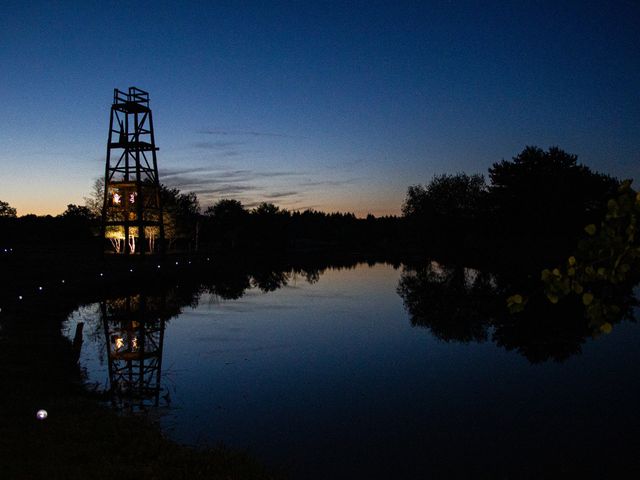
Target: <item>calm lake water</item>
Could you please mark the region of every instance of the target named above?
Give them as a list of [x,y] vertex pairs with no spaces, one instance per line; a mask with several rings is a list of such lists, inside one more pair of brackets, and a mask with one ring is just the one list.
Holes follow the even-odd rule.
[[[615,464],[637,469],[640,386],[640,327],[628,321],[616,325],[610,334],[576,343],[576,354],[563,355],[563,362],[538,358],[534,364],[517,346],[509,351],[491,340],[497,336],[496,326],[486,325],[479,334],[435,335],[429,325],[419,326],[412,318],[398,289],[401,276],[412,273],[386,264],[361,264],[351,269],[328,269],[318,275],[288,272],[269,279],[249,278],[245,291],[226,295],[210,288],[187,294],[180,302],[174,299],[181,286],[152,298],[107,299],[104,303],[81,307],[69,319],[64,329],[71,338],[78,321],[86,322],[80,363],[87,373],[87,382],[102,390],[110,389],[108,351],[135,352],[141,345],[131,346],[133,332],[140,326],[140,309],[156,322],[144,347],[156,349],[146,365],[149,388],[131,402],[114,400],[116,408],[145,410],[171,439],[196,446],[222,443],[247,450],[267,464],[282,467],[296,478],[431,478],[465,476],[494,477],[552,476],[579,469],[598,477]],[[122,385],[127,370],[125,353],[118,357],[124,373],[118,384],[122,391],[135,390],[136,385]],[[476,277],[470,270],[463,281],[474,283]],[[134,320],[125,334],[128,311]],[[157,402],[152,392],[159,387]]]

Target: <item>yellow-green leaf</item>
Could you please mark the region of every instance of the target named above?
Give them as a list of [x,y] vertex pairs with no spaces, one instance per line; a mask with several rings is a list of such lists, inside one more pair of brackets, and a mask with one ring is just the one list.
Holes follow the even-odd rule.
[[551,293],[547,293],[547,297],[551,303],[556,304],[558,303],[559,299],[560,298],[556,295]]
[[603,333],[607,334],[611,333],[612,329],[612,325],[610,323],[606,322],[600,328],[600,329]]
[[592,294],[588,292],[583,294],[582,299],[583,303],[585,306],[589,306],[592,302],[594,298],[593,294]]
[[521,304],[523,300],[522,296],[518,294],[511,296],[512,301],[517,304]]
[[574,266],[576,264],[576,260],[574,256],[570,256],[568,260],[568,264],[571,266]]
[[629,190],[631,185],[633,181],[632,179],[625,179],[621,184],[618,189],[619,192],[624,192]]
[[594,224],[590,224],[586,226],[584,230],[590,235],[593,236],[596,232],[596,227]]

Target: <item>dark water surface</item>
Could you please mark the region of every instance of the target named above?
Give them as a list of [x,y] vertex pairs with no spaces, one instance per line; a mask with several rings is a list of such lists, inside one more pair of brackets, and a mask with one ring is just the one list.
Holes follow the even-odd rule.
[[[247,449],[269,465],[282,466],[296,478],[417,478],[470,477],[492,478],[551,477],[578,471],[588,476],[603,477],[615,467],[638,468],[640,327],[628,321],[616,325],[611,334],[586,340],[561,362],[550,360],[533,363],[516,349],[508,351],[492,341],[495,327],[485,327],[486,339],[438,339],[429,327],[414,326],[398,290],[402,270],[386,264],[360,265],[352,269],[329,269],[308,281],[305,275],[288,272],[272,283],[254,280],[239,298],[230,299],[210,288],[192,296],[196,302],[167,313],[162,340],[159,406],[152,399],[142,406],[170,438],[192,445],[224,444]],[[84,340],[80,361],[87,373],[87,381],[102,390],[110,389],[106,342],[114,342],[115,335],[105,331],[104,316],[122,307],[107,303],[84,306],[72,315],[64,328],[72,337],[77,321],[85,321]]]

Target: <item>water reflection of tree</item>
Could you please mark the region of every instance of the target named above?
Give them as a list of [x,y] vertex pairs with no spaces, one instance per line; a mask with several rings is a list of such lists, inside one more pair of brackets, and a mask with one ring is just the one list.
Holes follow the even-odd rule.
[[288,285],[292,278],[303,277],[308,284],[313,284],[318,282],[325,269],[320,270],[311,268],[304,269],[300,268],[292,268],[285,271],[268,269],[255,271],[249,274],[251,278],[251,285],[258,288],[264,292],[270,292],[284,287]]
[[320,277],[323,272],[324,274],[324,268],[322,271],[315,269],[293,269],[292,272],[297,275],[301,275],[309,284],[313,284],[318,282]]
[[531,302],[525,311],[515,315],[504,312],[497,318],[493,338],[496,344],[508,350],[514,350],[526,357],[532,363],[540,363],[551,359],[561,362],[576,354],[580,354],[582,350],[582,345],[591,335],[591,330],[580,306],[575,304],[553,305],[545,301]]
[[412,325],[429,328],[435,336],[445,341],[483,341],[487,339],[490,315],[495,308],[495,286],[490,276],[474,270],[455,267],[445,267],[431,261],[425,268],[417,270],[405,269],[399,282],[398,292],[403,299],[410,316]]
[[244,295],[245,291],[251,287],[251,278],[244,272],[231,269],[204,281],[203,286],[205,291],[226,300],[235,300],[240,298]]
[[[581,352],[582,344],[594,335],[584,315],[584,310],[578,302],[553,305],[544,298],[532,298],[524,311],[517,314],[511,314],[506,310],[505,293],[510,287],[497,277],[458,266],[445,266],[432,262],[425,265],[411,268],[405,267],[400,279],[397,291],[402,298],[413,325],[427,328],[438,338],[448,342],[480,342],[490,339],[503,348],[516,351],[533,363],[550,360],[561,361]],[[626,299],[625,317],[630,316],[632,301],[631,290],[619,293]]]
[[256,287],[265,292],[271,292],[280,289],[288,284],[290,276],[289,272],[270,270],[263,271],[254,273],[251,280],[251,285]]
[[272,292],[288,285],[291,281],[301,277],[309,284],[317,283],[327,268],[354,268],[357,262],[334,263],[322,262],[315,264],[307,264],[303,266],[284,262],[274,264],[252,265],[244,267],[240,265],[220,264],[216,266],[215,272],[201,279],[202,285],[202,290],[224,300],[235,300],[241,298],[249,288],[257,288],[265,293]]

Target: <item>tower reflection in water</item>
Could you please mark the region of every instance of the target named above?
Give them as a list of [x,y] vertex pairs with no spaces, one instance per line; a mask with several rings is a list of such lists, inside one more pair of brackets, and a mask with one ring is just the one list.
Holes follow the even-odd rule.
[[[158,407],[160,403],[162,362],[165,322],[170,316],[165,296],[157,297],[135,295],[105,301],[101,303],[101,315],[106,339],[109,379],[110,384],[109,391],[112,404],[115,408],[135,413],[147,411],[151,407]],[[167,393],[164,397],[167,403],[169,398]]]

